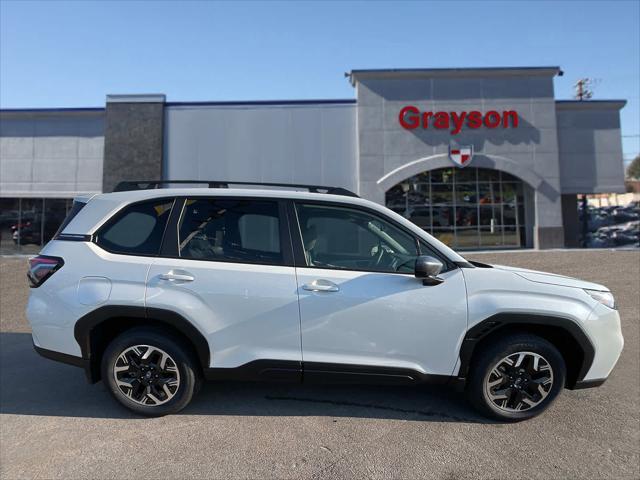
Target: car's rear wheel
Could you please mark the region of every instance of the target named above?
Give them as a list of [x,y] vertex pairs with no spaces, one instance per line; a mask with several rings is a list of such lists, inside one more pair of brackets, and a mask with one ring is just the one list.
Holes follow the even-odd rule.
[[484,415],[504,421],[519,421],[534,417],[549,407],[564,386],[566,374],[566,367],[563,357],[554,345],[539,336],[525,334],[514,334],[503,338],[481,350],[474,358],[467,387],[467,395],[471,403]]
[[162,331],[150,328],[135,328],[122,333],[109,344],[102,357],[102,378],[112,394],[120,403],[136,413],[148,416],[160,416],[180,411],[188,404],[199,387],[201,381],[197,362],[188,348]]

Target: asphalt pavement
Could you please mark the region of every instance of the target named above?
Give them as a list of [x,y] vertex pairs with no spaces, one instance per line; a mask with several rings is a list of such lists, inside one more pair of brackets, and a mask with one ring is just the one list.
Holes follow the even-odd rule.
[[137,418],[114,402],[101,383],[89,386],[80,369],[46,360],[34,353],[24,311],[28,290],[25,277],[26,259],[0,258],[0,478],[219,478],[224,479],[247,478],[528,478],[640,478],[640,251],[530,251],[467,255],[480,261],[525,267],[573,276],[610,286],[619,304],[626,349],[608,381],[601,388],[564,392],[548,412],[530,421],[510,425],[484,420],[468,406],[462,395],[445,388],[428,387],[316,386],[271,384],[207,383],[189,407],[177,415],[154,419]]

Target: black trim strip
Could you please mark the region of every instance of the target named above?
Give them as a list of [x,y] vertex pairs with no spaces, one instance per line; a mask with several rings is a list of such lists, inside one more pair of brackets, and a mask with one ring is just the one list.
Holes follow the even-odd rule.
[[264,360],[256,360],[234,368],[205,368],[204,373],[206,380],[229,381],[275,381],[300,383],[302,380],[302,361],[268,360]]
[[313,362],[303,362],[303,383],[333,383],[391,385],[414,385],[427,383],[432,384],[446,384],[451,380],[450,376],[426,374],[410,369],[391,367],[362,365],[340,364]]
[[87,242],[91,242],[92,240],[92,235],[84,234],[59,234],[58,236],[54,238],[55,240],[70,241]]
[[[464,379],[467,375],[470,367],[470,362],[475,348],[482,339],[499,328],[511,325],[531,325],[555,327],[565,331],[576,341],[582,350],[583,356],[583,361],[578,373],[576,381],[580,382],[591,367],[595,354],[595,348],[587,336],[575,322],[567,318],[521,313],[501,313],[489,317],[467,331],[460,350],[460,367],[458,376]],[[568,385],[570,389],[574,385]]]
[[602,379],[600,379],[584,380],[576,382],[574,386],[570,389],[574,390],[592,388],[598,387],[602,385],[606,382],[606,378]]
[[170,216],[169,216],[161,244],[159,256],[165,258],[179,258],[179,234],[178,236],[179,221],[183,211],[186,201],[186,197],[177,197],[174,202]]
[[476,264],[475,266],[474,263],[467,261],[454,261],[453,263],[460,268],[476,268]]
[[200,185],[207,184],[209,189],[228,189],[230,185],[264,186],[269,187],[302,188],[306,189],[311,193],[320,193],[332,195],[339,195],[359,198],[359,196],[351,191],[341,187],[301,184],[278,183],[268,182],[251,182],[220,180],[159,180],[143,181],[122,181],[115,187],[114,192],[138,190],[157,189],[163,185],[169,185],[173,184],[178,185]]
[[201,365],[204,369],[209,366],[210,358],[209,343],[196,327],[177,313],[164,309],[130,306],[108,305],[97,309],[80,318],[76,323],[74,329],[74,336],[81,349],[82,356],[88,362],[84,365],[87,376],[92,383],[99,379],[99,363],[100,359],[96,357],[94,350],[97,345],[101,345],[103,340],[95,332],[97,327],[112,322],[138,320],[161,327],[167,325],[181,332],[190,342],[194,347]]
[[37,353],[45,358],[77,367],[86,368],[88,360],[84,359],[84,358],[55,351],[42,348],[34,344],[32,345]]
[[289,209],[287,200],[280,199],[278,202],[279,220],[280,232],[280,241],[284,264],[286,266],[295,266],[295,253],[293,243],[292,225],[289,218]]
[[253,361],[235,368],[211,368],[205,369],[205,378],[209,380],[240,381],[274,381],[302,383],[331,384],[358,384],[391,385],[446,384],[454,384],[459,381],[456,377],[426,374],[410,369],[364,365],[341,364],[274,360],[263,359]]

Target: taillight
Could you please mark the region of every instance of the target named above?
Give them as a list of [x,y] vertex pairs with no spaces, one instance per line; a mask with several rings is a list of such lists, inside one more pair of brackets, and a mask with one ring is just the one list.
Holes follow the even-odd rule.
[[29,270],[27,274],[29,284],[31,288],[37,288],[43,283],[52,275],[64,265],[64,262],[62,258],[58,257],[41,255],[29,259]]

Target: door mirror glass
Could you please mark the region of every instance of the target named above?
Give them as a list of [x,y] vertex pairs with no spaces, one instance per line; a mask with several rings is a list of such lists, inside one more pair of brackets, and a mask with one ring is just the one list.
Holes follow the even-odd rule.
[[438,278],[438,274],[443,270],[443,263],[432,256],[422,255],[415,260],[415,277],[422,279],[424,285],[435,285],[442,283],[442,279]]

